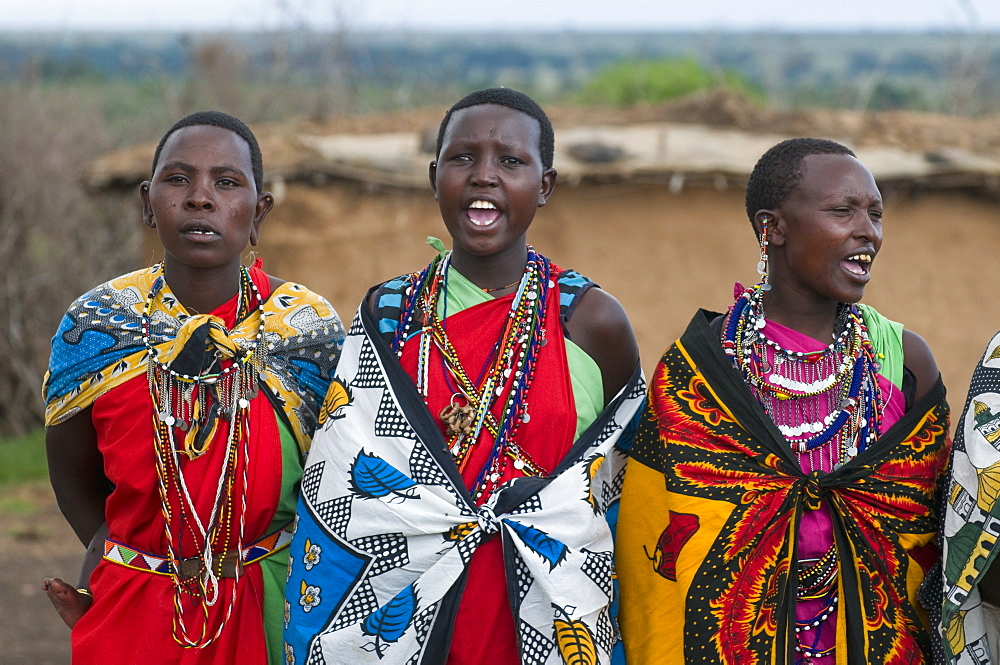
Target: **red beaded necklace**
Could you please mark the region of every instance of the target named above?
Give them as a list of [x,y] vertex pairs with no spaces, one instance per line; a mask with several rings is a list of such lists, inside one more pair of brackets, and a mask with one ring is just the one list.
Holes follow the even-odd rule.
[[[446,299],[450,254],[436,258],[413,286],[418,292],[409,299],[402,318],[407,329],[413,320],[412,309],[420,308],[424,321],[418,356],[417,387],[426,402],[429,382],[431,344],[440,352],[446,383],[456,386],[450,404],[438,415],[447,426],[447,444],[460,470],[467,465],[472,448],[479,443],[485,431],[492,440],[490,455],[472,487],[473,495],[478,498],[489,492],[503,475],[509,462],[524,475],[542,475],[546,473],[516,441],[515,435],[520,425],[530,420],[527,396],[534,373],[538,349],[545,344],[545,321],[548,296],[552,287],[550,262],[529,246],[526,267],[515,294],[500,337],[480,376],[474,380],[465,369],[447,332],[446,317],[441,315]],[[507,396],[501,418],[494,417],[493,406],[506,390]],[[397,338],[405,340],[409,333],[405,331]]]
[[[263,370],[264,313],[262,299],[246,268],[242,266],[237,321],[245,318],[255,298],[260,320],[257,334],[246,351],[224,368],[214,362],[204,373],[194,376],[179,373],[160,360],[150,335],[154,304],[165,284],[162,273],[151,287],[143,310],[142,329],[148,356],[147,374],[153,406],[157,478],[174,589],[173,638],[185,647],[203,648],[219,637],[235,606],[239,566],[225,610],[214,631],[210,632],[209,609],[219,601],[219,554],[243,548],[249,441],[249,403],[257,393],[257,379]],[[184,464],[203,455],[212,441],[220,419],[229,421],[230,430],[220,468],[213,507],[206,521],[199,515],[184,475]],[[183,556],[181,545],[182,533],[188,533],[197,545],[197,557],[202,561],[201,573],[183,580],[178,573]],[[200,630],[189,624],[184,615],[182,600],[184,594],[196,599],[201,610]],[[175,430],[186,432],[182,446],[175,440]],[[240,504],[238,511],[233,500],[238,495]],[[172,508],[172,499],[177,505],[177,515]],[[239,460],[243,460],[241,473]]]

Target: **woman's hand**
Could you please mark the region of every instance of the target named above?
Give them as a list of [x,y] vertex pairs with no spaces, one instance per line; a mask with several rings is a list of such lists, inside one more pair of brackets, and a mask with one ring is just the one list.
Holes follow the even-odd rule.
[[107,522],[100,525],[91,540],[81,565],[78,587],[74,587],[59,578],[44,578],[42,587],[66,625],[72,629],[79,620],[94,602],[93,594],[89,590],[91,575],[102,559],[104,551],[104,544],[108,534]]
[[66,625],[72,629],[93,603],[93,598],[89,592],[85,593],[69,584],[58,578],[45,578],[42,583],[42,588]]

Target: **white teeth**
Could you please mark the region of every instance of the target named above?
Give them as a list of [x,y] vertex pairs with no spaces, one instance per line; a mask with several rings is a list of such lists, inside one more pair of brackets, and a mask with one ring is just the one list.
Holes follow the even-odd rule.
[[469,208],[482,209],[496,209],[495,205],[489,202],[485,201],[478,200],[473,202],[469,205]]

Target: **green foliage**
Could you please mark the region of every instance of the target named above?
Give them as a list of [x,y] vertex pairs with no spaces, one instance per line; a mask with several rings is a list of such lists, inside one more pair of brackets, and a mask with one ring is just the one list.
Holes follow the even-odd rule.
[[625,60],[616,62],[598,70],[580,91],[579,99],[584,103],[627,107],[639,104],[654,104],[690,94],[702,90],[725,87],[740,91],[751,97],[759,97],[759,93],[742,75],[733,71],[723,70],[712,71],[702,65],[692,55],[681,58],[670,58],[655,60]]
[[896,83],[888,81],[881,81],[876,85],[868,105],[868,110],[906,110],[925,111],[929,110],[929,105],[923,90],[919,86]]
[[44,430],[39,429],[26,436],[0,439],[0,486],[9,485],[42,480],[47,478],[47,466],[44,441]]
[[940,105],[932,104],[928,91],[921,85],[903,82],[879,81],[871,90],[860,90],[858,85],[830,82],[825,85],[802,85],[789,95],[792,106],[815,106],[833,108],[847,108],[872,111],[908,110],[913,111],[941,111]]

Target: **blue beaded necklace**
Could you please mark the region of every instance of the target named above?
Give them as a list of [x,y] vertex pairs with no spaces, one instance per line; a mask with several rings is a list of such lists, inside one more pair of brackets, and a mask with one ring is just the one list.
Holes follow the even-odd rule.
[[[881,434],[882,399],[877,380],[878,364],[861,315],[856,305],[841,305],[846,325],[845,331],[834,344],[822,351],[810,354],[787,351],[766,339],[763,334],[765,323],[762,304],[764,285],[759,284],[742,292],[728,313],[723,326],[722,347],[766,411],[769,400],[781,401],[816,398],[833,390],[838,392],[837,406],[824,428],[810,438],[790,441],[797,453],[805,453],[824,446],[839,435],[842,449],[841,462],[857,455]],[[770,344],[776,357],[787,363],[814,363],[830,353],[843,353],[843,360],[836,367],[836,372],[818,383],[819,387],[813,390],[797,391],[788,387],[795,382],[783,381],[783,385],[777,385],[769,378],[779,376],[768,372],[772,369],[767,361],[767,348]]]

